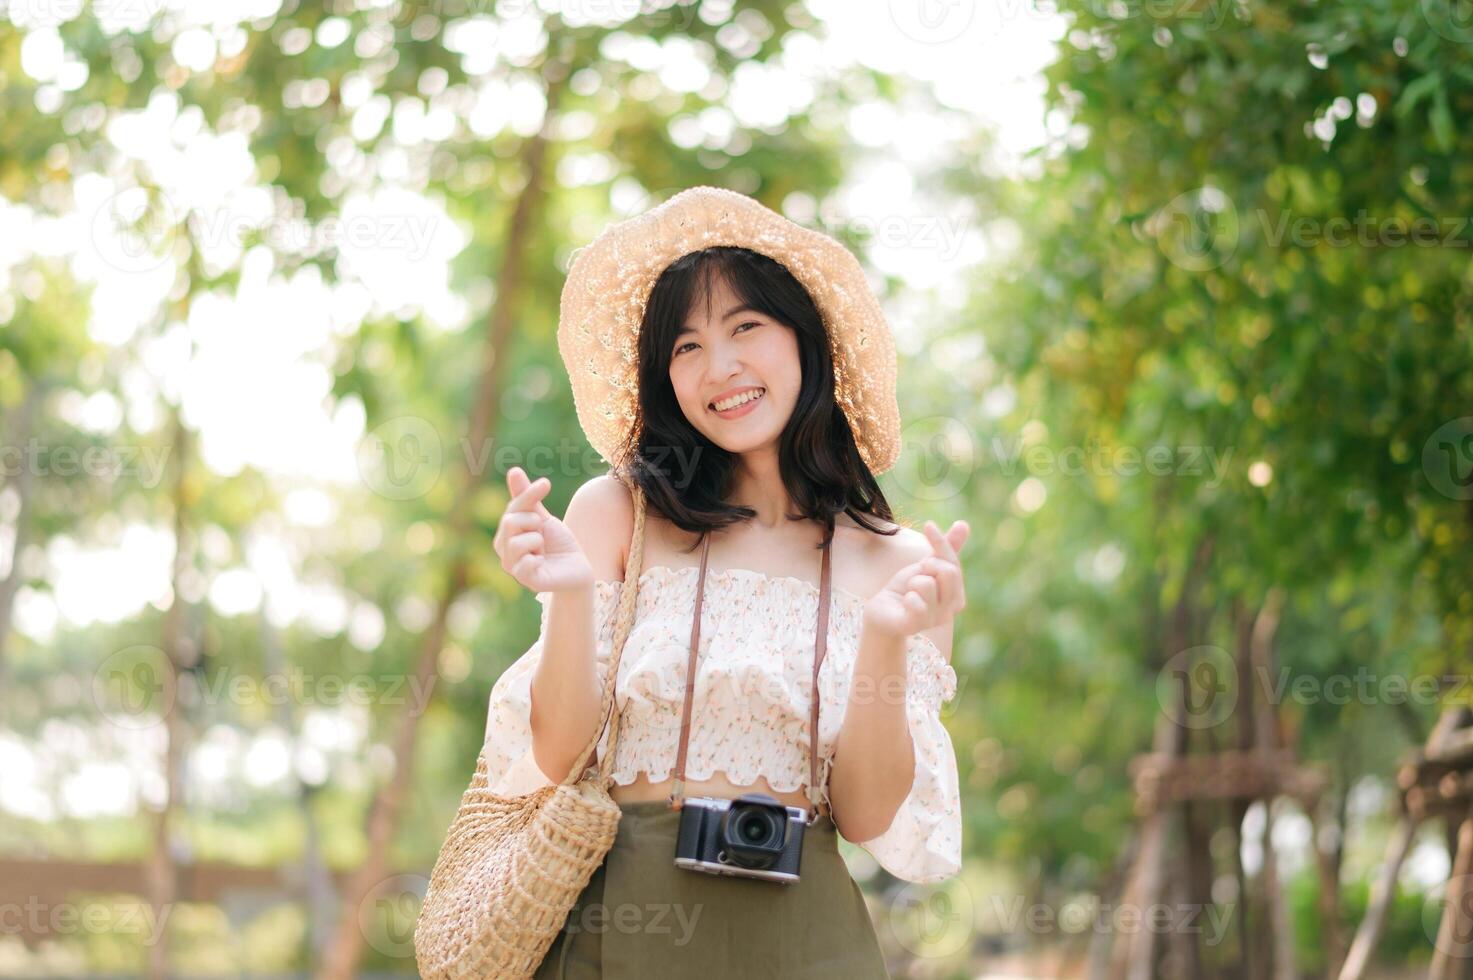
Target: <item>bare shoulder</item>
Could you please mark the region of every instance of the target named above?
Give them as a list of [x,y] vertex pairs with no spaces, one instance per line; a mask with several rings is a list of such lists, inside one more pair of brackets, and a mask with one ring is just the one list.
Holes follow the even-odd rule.
[[851,522],[840,524],[840,530],[846,532],[858,559],[867,567],[875,569],[872,592],[884,586],[893,575],[906,565],[931,555],[930,543],[921,531],[893,521],[875,521],[887,531],[894,529],[894,534],[876,533]]
[[892,536],[881,536],[881,540],[887,541],[892,560],[892,574],[904,565],[924,559],[932,554],[931,544],[922,531],[908,526],[899,526],[896,534]]
[[628,544],[632,535],[634,518],[633,498],[628,488],[613,475],[606,474],[590,478],[576,490],[570,500],[563,520],[582,548],[593,569],[595,578],[601,580],[622,581],[626,564]]

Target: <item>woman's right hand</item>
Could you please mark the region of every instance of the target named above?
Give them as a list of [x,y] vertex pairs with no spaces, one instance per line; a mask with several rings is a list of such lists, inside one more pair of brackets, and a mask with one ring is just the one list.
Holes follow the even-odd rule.
[[558,592],[575,590],[593,584],[594,571],[568,527],[540,503],[550,490],[550,481],[544,476],[532,482],[520,467],[512,467],[507,474],[507,484],[511,497],[493,539],[493,547],[500,558],[503,569],[524,587],[534,592]]

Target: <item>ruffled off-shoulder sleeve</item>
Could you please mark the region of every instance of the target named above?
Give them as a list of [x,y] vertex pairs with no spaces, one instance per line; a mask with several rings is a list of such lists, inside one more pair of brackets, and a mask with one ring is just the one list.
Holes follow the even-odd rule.
[[961,810],[957,762],[951,738],[941,719],[940,707],[954,697],[957,683],[955,670],[931,641],[918,633],[909,637],[907,653],[907,718],[914,749],[915,769],[911,789],[887,830],[868,841],[854,842],[871,854],[883,868],[900,879],[921,883],[937,882],[953,876],[961,869]]
[[[489,782],[493,792],[505,795],[519,795],[561,780],[568,773],[559,773],[552,777],[545,775],[533,757],[530,720],[531,682],[546,639],[551,592],[538,592],[536,597],[541,606],[539,635],[530,648],[498,678],[490,694],[484,746]],[[605,684],[612,651],[614,619],[620,590],[620,582],[601,580],[595,582],[595,664],[600,685]],[[607,743],[608,731],[606,726],[596,751],[601,753]]]

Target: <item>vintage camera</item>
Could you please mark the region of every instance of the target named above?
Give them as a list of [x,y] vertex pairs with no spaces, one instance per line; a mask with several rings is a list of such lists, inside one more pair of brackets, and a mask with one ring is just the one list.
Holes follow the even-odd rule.
[[803,839],[807,816],[802,808],[786,805],[768,794],[748,793],[733,799],[702,797],[686,799],[682,806],[676,846],[675,864],[679,867],[710,873],[754,878],[787,884],[798,881]]

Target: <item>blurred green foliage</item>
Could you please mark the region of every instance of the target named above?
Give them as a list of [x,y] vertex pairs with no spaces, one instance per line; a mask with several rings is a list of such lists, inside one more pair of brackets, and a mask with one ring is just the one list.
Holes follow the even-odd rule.
[[[1050,138],[1019,177],[999,177],[977,163],[990,136],[974,125],[960,162],[937,182],[985,219],[990,242],[1016,244],[979,272],[967,305],[901,373],[908,457],[881,482],[904,516],[970,519],[969,606],[957,628],[958,697],[946,710],[963,777],[968,862],[1043,900],[1105,887],[1136,827],[1128,761],[1151,746],[1165,673],[1185,647],[1228,649],[1275,589],[1287,598],[1275,649],[1280,667],[1322,694],[1279,704],[1285,734],[1331,777],[1325,821],[1344,832],[1343,926],[1359,922],[1382,821],[1348,809],[1355,786],[1380,785],[1437,714],[1436,698],[1325,697],[1326,685],[1368,669],[1379,678],[1466,678],[1473,652],[1473,494],[1465,493],[1473,386],[1469,248],[1473,246],[1473,35],[1440,3],[1062,3],[1066,30],[1047,77]],[[0,27],[0,196],[64,214],[79,176],[103,172],[150,195],[153,244],[177,266],[174,287],[137,339],[117,347],[89,336],[90,289],[63,260],[33,254],[13,271],[0,328],[0,424],[47,447],[174,450],[158,486],[45,474],[25,490],[28,558],[15,573],[26,591],[52,591],[43,549],[58,538],[88,539],[121,517],[169,529],[182,509],[187,568],[203,582],[242,562],[254,537],[280,533],[288,480],[251,468],[225,476],[202,463],[175,394],[156,391],[159,425],[90,432],[47,410],[18,432],[26,399],[105,393],[117,398],[196,303],[243,289],[241,263],[210,269],[166,182],[108,140],[108,122],[164,96],[208,131],[240,133],[282,217],[328,221],[356,187],[402,182],[439,203],[469,240],[450,268],[469,318],[448,331],[417,308],[375,312],[333,341],[330,402],[361,406],[366,430],[412,415],[456,446],[476,396],[507,259],[521,259],[514,331],[496,355],[503,383],[492,429],[497,447],[556,446],[578,431],[552,335],[569,252],[609,220],[690,184],[723,183],[777,206],[793,197],[824,202],[859,156],[843,122],[854,104],[916,96],[905,80],[855,68],[818,86],[812,103],[776,128],[745,127],[695,147],[671,137],[676,124],[722,108],[733,74],[822,29],[801,4],[671,5],[617,26],[573,25],[547,14],[534,53],[484,68],[444,43],[447,24],[496,14],[489,6],[400,2],[385,8],[291,3],[246,25],[244,44],[203,72],[180,67],[169,13],[147,31],[107,35],[89,14],[62,22],[58,36],[88,67],[86,82],[42,112],[44,88],[21,70],[23,31]],[[326,776],[175,803],[175,838],[195,858],[274,866],[304,859],[311,819],[324,865],[342,871],[379,856],[393,869],[429,869],[480,745],[490,685],[534,637],[536,604],[502,573],[489,543],[507,494],[494,465],[468,486],[471,534],[451,533],[458,485],[448,476],[408,501],[354,487],[334,495],[334,523],[290,530],[300,576],[380,611],[385,635],[372,649],[295,623],[278,631],[263,615],[221,615],[195,593],[182,598],[197,690],[287,667],[315,675],[404,677],[455,555],[466,559],[466,579],[414,750],[412,785],[389,855],[371,855],[364,817],[395,761],[382,753],[405,705],[374,704],[361,743],[325,754]],[[119,623],[61,630],[49,644],[12,632],[3,656],[5,729],[41,745],[96,717],[95,681],[115,650],[162,643],[168,613],[152,606]],[[224,971],[246,950],[253,970],[302,968],[313,959],[313,922],[293,905],[234,926],[219,909],[183,902],[170,939],[182,970]],[[0,852],[95,860],[141,860],[153,846],[146,818],[26,820],[0,810]],[[487,75],[551,102],[569,130],[551,130],[543,158],[526,130],[476,134],[463,117]],[[306,718],[251,697],[182,707],[190,739],[222,726],[248,737],[279,730],[297,747]],[[391,124],[357,129],[344,92],[363,87],[410,115],[448,108],[457,120],[446,139],[402,147]],[[673,91],[624,51],[638,38],[696,43],[714,80],[699,92]],[[1422,896],[1398,895],[1379,954],[1386,963],[1414,962],[1427,953]],[[1314,879],[1306,872],[1289,881],[1302,968],[1323,967]],[[272,248],[273,277],[310,270],[333,283],[353,278],[337,252]],[[139,949],[88,936],[86,969],[142,969]],[[367,935],[363,970],[406,970],[403,948]],[[564,187],[559,166],[586,154],[609,165],[603,179]],[[588,472],[557,473],[549,507],[558,512]],[[535,220],[516,230],[517,204],[541,182]],[[1237,730],[1227,721],[1193,735],[1230,745]],[[346,42],[319,43],[335,17],[349,20]],[[303,101],[304,81],[324,84],[324,97]]]

